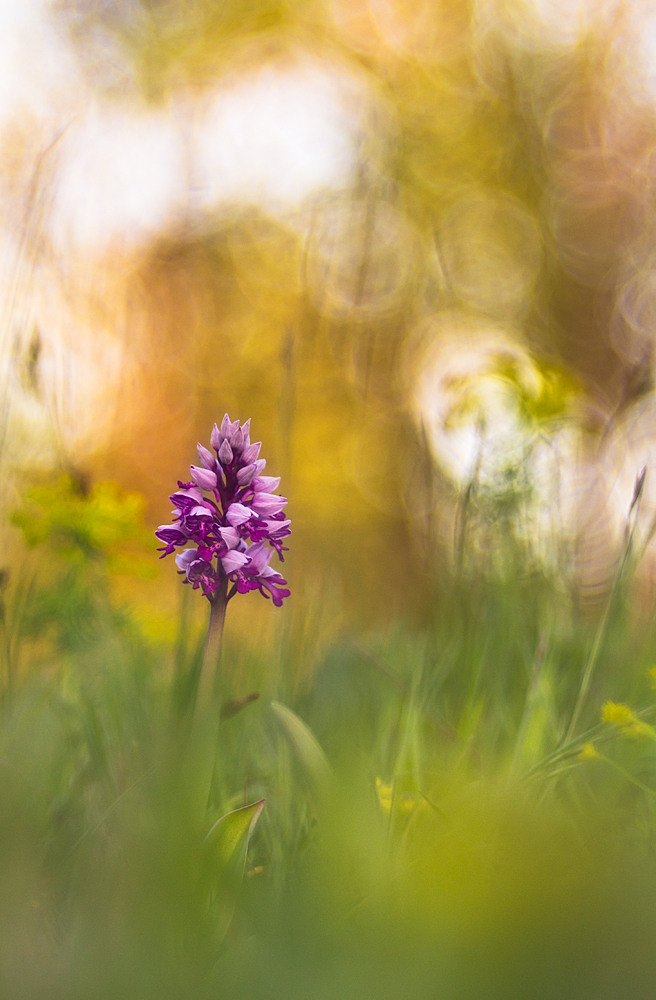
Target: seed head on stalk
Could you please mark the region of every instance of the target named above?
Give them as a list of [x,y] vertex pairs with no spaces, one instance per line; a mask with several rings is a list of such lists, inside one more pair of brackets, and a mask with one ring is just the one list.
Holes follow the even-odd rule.
[[277,477],[263,476],[266,461],[259,459],[260,443],[250,444],[250,419],[242,426],[226,414],[220,427],[215,423],[211,436],[212,451],[198,443],[199,465],[190,467],[191,482],[178,482],[179,488],[170,498],[174,506],[172,524],[160,526],[154,534],[162,543],[162,558],[178,549],[176,564],[184,582],[201,591],[211,604],[210,623],[200,684],[201,696],[211,697],[227,603],[237,594],[257,590],[278,607],[289,594],[285,578],[268,564],[275,552],[283,562],[284,540],[292,533],[283,513],[287,500],[275,493],[280,481]]

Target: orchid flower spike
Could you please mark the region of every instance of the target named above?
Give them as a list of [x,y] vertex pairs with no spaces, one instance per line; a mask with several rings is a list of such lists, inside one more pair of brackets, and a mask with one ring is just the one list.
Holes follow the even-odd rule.
[[170,498],[174,506],[173,524],[160,526],[154,534],[162,543],[162,558],[177,550],[176,563],[184,581],[202,592],[214,604],[220,593],[225,595],[225,603],[237,594],[257,590],[278,607],[290,593],[281,574],[269,565],[274,552],[283,562],[284,540],[292,533],[282,511],[288,501],[274,492],[279,484],[279,478],[262,475],[266,462],[258,459],[260,444],[250,444],[250,420],[240,427],[239,419],[233,422],[226,413],[220,425],[215,424],[211,436],[212,452],[199,443],[198,452],[201,466],[191,465],[191,481],[178,483],[179,488]]

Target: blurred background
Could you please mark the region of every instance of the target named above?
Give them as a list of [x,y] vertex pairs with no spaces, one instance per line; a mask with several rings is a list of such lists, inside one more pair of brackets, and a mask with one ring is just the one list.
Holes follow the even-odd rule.
[[[656,7],[636,0],[0,0],[0,998],[278,1000],[470,999],[653,1000],[656,851],[656,392]],[[153,529],[170,519],[168,498],[225,412],[245,422],[286,498],[293,531],[283,570],[292,594],[279,609],[252,593],[230,603],[219,671],[222,711],[194,709],[209,606],[158,555]]]
[[[446,566],[500,572],[509,546],[529,571],[553,575],[587,607],[603,600],[617,565],[636,479],[647,468],[635,533],[645,551],[635,588],[648,604],[656,569],[650,545],[656,501],[653,377],[656,282],[652,211],[656,188],[656,13],[640,0],[438,0],[281,0],[57,2],[3,0],[0,63],[1,501],[10,512],[25,486],[69,474],[81,489],[108,479],[143,496],[148,527],[167,521],[170,494],[222,413],[251,420],[272,474],[281,475],[295,534],[287,571],[295,593],[321,593],[325,631],[340,631],[345,616],[367,628],[399,613],[421,623],[434,601],[429,581]],[[150,583],[124,562],[112,585],[133,603],[152,636],[168,634],[179,587],[169,565]],[[259,639],[274,626],[270,608],[258,609]],[[18,533],[8,527],[5,544],[10,552]]]

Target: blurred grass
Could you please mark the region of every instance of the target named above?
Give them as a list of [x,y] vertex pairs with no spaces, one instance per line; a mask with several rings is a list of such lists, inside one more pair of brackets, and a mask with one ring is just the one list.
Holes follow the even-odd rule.
[[[257,691],[259,698],[218,716],[192,720],[194,685],[202,651],[204,602],[183,587],[175,642],[153,642],[110,594],[106,548],[114,533],[66,532],[59,484],[48,497],[59,529],[12,566],[2,592],[3,677],[0,718],[0,975],[2,997],[161,997],[300,998],[652,996],[654,979],[656,746],[646,722],[652,717],[655,636],[644,628],[636,637],[620,588],[615,596],[580,726],[570,744],[563,742],[595,629],[550,582],[517,565],[502,578],[442,576],[432,582],[432,614],[422,631],[398,618],[371,631],[344,626],[315,657],[312,670],[298,670],[304,635],[293,627],[279,633],[274,644],[245,644],[229,624],[221,664],[224,705]],[[643,731],[601,720],[600,705],[609,698],[639,712]],[[106,489],[70,495],[63,507],[74,521],[89,517]],[[135,502],[114,492],[114,516],[129,536],[139,530],[123,513]],[[296,595],[308,620],[319,613],[320,595]],[[260,605],[245,599],[254,623]],[[32,491],[28,505],[45,496]]]

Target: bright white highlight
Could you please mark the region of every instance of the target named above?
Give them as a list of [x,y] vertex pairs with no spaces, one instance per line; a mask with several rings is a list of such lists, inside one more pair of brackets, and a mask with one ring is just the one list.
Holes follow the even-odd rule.
[[164,230],[184,204],[184,172],[183,149],[169,116],[152,112],[137,114],[97,106],[79,122],[74,122],[61,141],[59,169],[54,182],[55,192],[54,205],[50,221],[51,236],[57,249],[98,250],[120,242],[141,242]]
[[320,188],[345,186],[351,179],[355,165],[355,140],[361,123],[353,108],[353,87],[341,72],[319,63],[304,60],[288,65],[269,65],[235,81],[231,87],[219,87],[200,120],[194,159],[198,207],[212,208],[229,201],[255,202],[270,208],[293,207]]
[[576,506],[573,499],[589,486],[579,429],[564,411],[548,421],[524,410],[540,398],[546,379],[527,351],[512,337],[511,331],[459,313],[445,313],[426,332],[427,345],[414,396],[415,417],[425,433],[437,465],[458,490],[461,499],[471,487],[473,497],[505,508],[518,538],[522,539],[538,562],[552,570],[560,567],[562,540],[588,534],[589,507]]
[[415,399],[418,417],[426,430],[437,461],[450,478],[460,485],[465,485],[475,476],[481,484],[491,485],[499,480],[507,466],[521,463],[532,434],[521,419],[517,403],[517,389],[502,375],[503,364],[509,362],[514,365],[522,382],[530,389],[539,392],[540,376],[525,351],[500,327],[478,327],[453,314],[442,318],[433,343],[428,349],[424,366],[419,379]]
[[42,118],[50,116],[59,109],[63,95],[75,96],[77,101],[84,88],[72,53],[61,36],[54,29],[47,0],[4,0],[0,5],[0,126],[17,114],[27,112]]
[[141,246],[184,221],[201,227],[213,212],[237,203],[257,204],[270,211],[289,211],[318,190],[348,185],[354,171],[356,138],[360,120],[354,110],[353,88],[341,73],[305,59],[288,66],[269,66],[217,89],[205,106],[172,102],[166,110],[138,109],[98,102],[70,125],[58,143],[53,205],[49,225],[50,235],[59,253],[101,253],[111,247],[126,249]]

